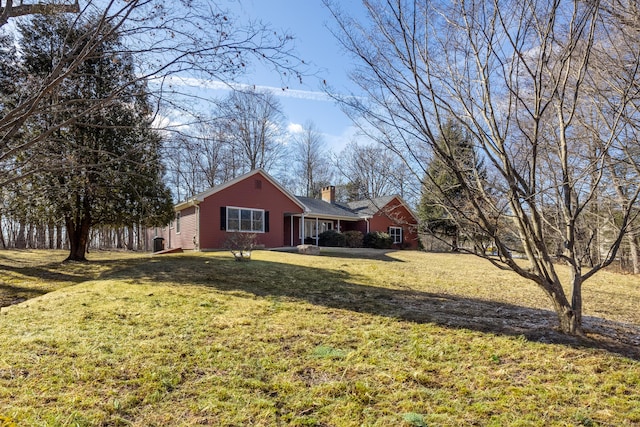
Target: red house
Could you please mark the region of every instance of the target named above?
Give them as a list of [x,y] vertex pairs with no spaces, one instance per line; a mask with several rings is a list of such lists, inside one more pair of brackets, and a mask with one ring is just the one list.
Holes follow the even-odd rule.
[[389,233],[397,247],[416,248],[418,243],[416,230],[417,220],[411,210],[398,195],[340,205],[335,202],[335,186],[324,187],[321,199],[294,196],[263,170],[257,169],[223,184],[214,187],[175,206],[176,217],[168,227],[151,229],[148,236],[149,241],[161,236],[164,249],[206,250],[223,248],[230,231],[251,232],[257,234],[258,243],[268,248],[298,245],[305,242],[317,244],[318,235],[324,231],[332,229],[340,231],[358,230],[363,233],[381,231]]

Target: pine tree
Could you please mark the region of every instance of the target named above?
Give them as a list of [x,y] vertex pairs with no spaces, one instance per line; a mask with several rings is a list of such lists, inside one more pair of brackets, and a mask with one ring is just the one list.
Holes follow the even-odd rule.
[[[40,172],[34,175],[32,182],[53,206],[58,216],[63,218],[70,244],[69,260],[84,261],[91,228],[97,225],[130,225],[137,221],[151,225],[166,223],[171,216],[171,197],[163,183],[159,156],[160,136],[151,129],[150,111],[144,82],[128,83],[136,81],[133,59],[122,47],[119,39],[113,38],[104,42],[92,57],[86,60],[64,84],[62,89],[50,100],[51,108],[33,117],[30,126],[33,132],[43,131],[51,123],[58,123],[66,117],[80,117],[66,126],[56,130],[54,136],[38,147],[38,151],[26,154],[33,156]],[[74,26],[67,18],[47,16],[33,19],[28,25],[20,25],[25,66],[30,75],[36,77],[46,75],[56,57],[55,52],[82,38],[96,27],[90,20],[81,26]],[[49,158],[62,159],[60,163],[47,165]],[[91,108],[96,101],[100,103],[100,109]]]
[[[422,194],[418,209],[418,214],[422,227],[422,231],[448,241],[452,251],[458,251],[461,237],[474,238],[472,221],[460,213],[465,211],[464,205],[470,202],[461,187],[459,179],[455,174],[454,170],[467,174],[471,182],[475,180],[473,175],[477,173],[484,175],[484,168],[475,153],[472,142],[462,129],[450,120],[443,128],[440,137],[439,145],[444,152],[444,156],[435,154],[427,167],[422,187]],[[455,162],[456,168],[452,168],[448,162]]]

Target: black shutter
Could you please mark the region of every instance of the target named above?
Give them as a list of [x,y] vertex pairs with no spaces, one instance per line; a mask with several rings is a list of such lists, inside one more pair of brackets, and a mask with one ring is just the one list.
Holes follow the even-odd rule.
[[265,211],[264,218],[265,223],[264,224],[264,230],[265,232],[269,232],[269,211]]
[[220,209],[220,229],[222,230],[226,230],[226,213],[227,211],[226,206],[221,206]]

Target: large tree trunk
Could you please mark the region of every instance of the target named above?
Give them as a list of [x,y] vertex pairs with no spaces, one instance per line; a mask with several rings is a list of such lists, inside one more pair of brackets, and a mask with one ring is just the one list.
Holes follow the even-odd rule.
[[84,207],[83,212],[73,217],[70,216],[65,218],[70,249],[69,255],[65,261],[86,261],[86,255],[87,245],[91,228],[91,218],[89,204],[86,200],[83,203]]
[[560,283],[539,283],[552,302],[559,324],[559,328],[564,334],[583,336],[582,323],[582,314],[581,316],[582,305],[581,280],[579,276],[572,277],[573,282],[572,303],[569,303]]

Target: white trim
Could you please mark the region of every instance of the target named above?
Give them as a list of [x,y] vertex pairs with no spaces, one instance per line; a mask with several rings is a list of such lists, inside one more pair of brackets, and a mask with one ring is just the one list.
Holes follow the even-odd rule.
[[195,229],[196,227],[194,238],[194,250],[200,250],[200,208],[197,204],[195,207],[195,213],[196,217],[195,222]]
[[[316,213],[309,210],[305,210],[304,214],[294,213],[290,214],[291,216],[300,217],[303,215],[307,217],[317,217],[322,219],[339,221],[341,220],[347,222],[351,221],[352,222],[356,222],[361,221],[365,217],[351,217],[347,216],[331,215],[320,213]],[[366,216],[369,217],[371,216]]]
[[[403,239],[403,231],[402,227],[394,226],[390,226],[389,229],[389,234],[392,238],[393,240],[393,244],[398,244],[402,243]],[[399,241],[396,241],[395,236],[396,236],[395,232],[393,235],[391,232],[393,230],[399,230]]]
[[[225,227],[227,232],[236,232],[259,233],[265,233],[265,225],[266,217],[264,209],[259,209],[243,207],[231,206],[226,206],[226,222]],[[249,220],[251,223],[251,230],[241,230],[242,218],[242,211],[251,211],[251,219]],[[238,229],[230,229],[229,224],[229,217],[230,219],[229,210],[234,209],[238,210]],[[257,230],[253,229],[254,218],[253,217],[253,212],[260,212],[262,216],[261,220],[262,224],[261,230]]]
[[[308,238],[316,240],[316,245],[318,244],[319,234],[324,231],[331,230],[335,230],[334,221],[323,217],[315,217],[310,215],[310,216],[299,217],[299,233],[298,237],[304,242],[304,239]],[[315,228],[315,235],[311,235],[307,236],[304,234],[308,231],[313,232],[314,228]],[[315,227],[309,227],[308,229],[306,222],[313,224],[315,219]],[[322,224],[322,230],[319,229]],[[292,220],[293,222],[293,216],[291,216]]]
[[283,194],[303,210],[307,208],[300,201],[273,178],[262,169],[254,169],[254,170],[221,184],[213,187],[203,192],[196,195],[190,199],[176,205],[174,209],[176,210],[180,210],[195,204],[202,202],[206,198],[214,194],[232,186],[254,175],[259,174],[273,185]]

